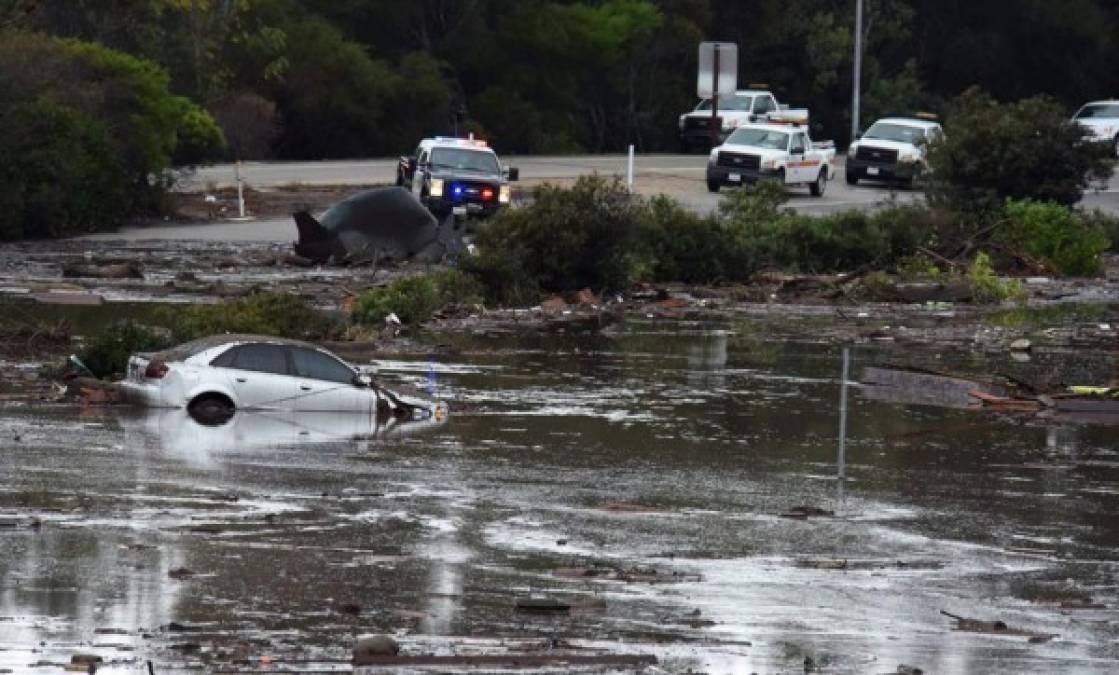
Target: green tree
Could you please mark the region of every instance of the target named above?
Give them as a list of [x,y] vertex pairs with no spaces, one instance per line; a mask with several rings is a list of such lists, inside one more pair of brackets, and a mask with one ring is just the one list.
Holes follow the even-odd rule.
[[3,216],[2,236],[6,238],[59,236],[73,232],[112,228],[124,218],[155,210],[169,182],[166,171],[176,157],[191,162],[211,158],[221,151],[222,136],[209,115],[186,99],[169,93],[167,74],[155,64],[94,44],[33,34],[0,32],[0,105],[0,156],[4,156],[3,204],[8,207]]
[[1086,137],[1084,128],[1072,123],[1061,105],[1046,97],[1033,97],[1009,104],[1000,104],[987,94],[973,88],[952,102],[946,126],[946,139],[930,148],[929,163],[932,170],[928,193],[931,201],[965,214],[991,215],[998,212],[1007,199],[1034,199],[1068,205],[1078,202],[1092,180],[1106,178],[1113,170],[1107,149]]

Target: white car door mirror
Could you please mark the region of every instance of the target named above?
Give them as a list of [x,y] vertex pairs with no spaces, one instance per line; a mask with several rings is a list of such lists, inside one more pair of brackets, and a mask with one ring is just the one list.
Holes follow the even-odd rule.
[[359,387],[368,388],[372,386],[372,378],[367,374],[361,373],[355,374],[355,376],[353,381],[354,385]]

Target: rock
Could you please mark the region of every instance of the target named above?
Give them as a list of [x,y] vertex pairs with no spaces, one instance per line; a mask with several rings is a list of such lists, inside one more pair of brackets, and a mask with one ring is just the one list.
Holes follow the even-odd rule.
[[1014,341],[1010,345],[1010,350],[1020,352],[1029,351],[1032,347],[1030,340],[1022,338]]
[[62,276],[68,278],[126,279],[130,278],[139,279],[143,278],[142,267],[138,261],[130,261],[122,263],[101,265],[64,264],[62,268]]
[[570,612],[572,605],[554,598],[548,597],[526,597],[524,598],[518,598],[515,603],[515,609],[518,611],[540,613],[565,613]]
[[601,303],[600,298],[595,295],[589,288],[584,288],[576,293],[575,300],[575,304],[582,305],[596,305]]
[[359,662],[367,657],[388,656],[395,656],[399,654],[400,650],[399,644],[391,637],[384,635],[377,635],[359,639],[353,649],[353,658],[355,662]]
[[541,303],[541,306],[544,310],[551,311],[565,310],[568,306],[561,296],[553,296],[548,298]]

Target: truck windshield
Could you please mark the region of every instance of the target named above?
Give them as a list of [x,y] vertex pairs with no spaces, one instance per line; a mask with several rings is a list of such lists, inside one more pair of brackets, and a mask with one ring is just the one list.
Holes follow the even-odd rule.
[[492,153],[487,151],[456,148],[437,148],[432,151],[431,163],[433,168],[438,168],[484,172],[496,174],[500,172],[496,157]]
[[768,149],[783,150],[787,149],[789,136],[788,134],[773,130],[750,128],[739,128],[726,140],[727,144],[742,145],[757,147]]
[[917,144],[925,139],[925,132],[923,128],[898,124],[878,122],[871,126],[864,136],[865,139],[876,139],[913,144]]
[[[743,111],[747,112],[751,110],[753,96],[726,95],[719,97],[719,109],[727,111]],[[697,111],[711,111],[711,99],[703,99],[695,110]]]
[[1119,118],[1119,104],[1097,104],[1084,106],[1076,115],[1076,119],[1107,118]]

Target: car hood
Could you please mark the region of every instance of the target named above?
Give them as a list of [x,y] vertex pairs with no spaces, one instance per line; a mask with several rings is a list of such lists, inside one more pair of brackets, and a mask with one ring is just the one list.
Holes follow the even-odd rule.
[[1102,138],[1110,138],[1119,132],[1119,118],[1092,118],[1081,120],[1073,120],[1088,129],[1092,131],[1095,136]]
[[720,152],[735,152],[735,153],[756,155],[765,158],[779,158],[787,155],[787,151],[764,148],[753,146],[733,144],[723,144],[715,149]]
[[914,152],[923,153],[923,149],[919,146],[915,145],[911,143],[894,141],[883,139],[862,139],[855,142],[856,147],[862,147],[879,149],[894,150],[900,153],[905,152]]

